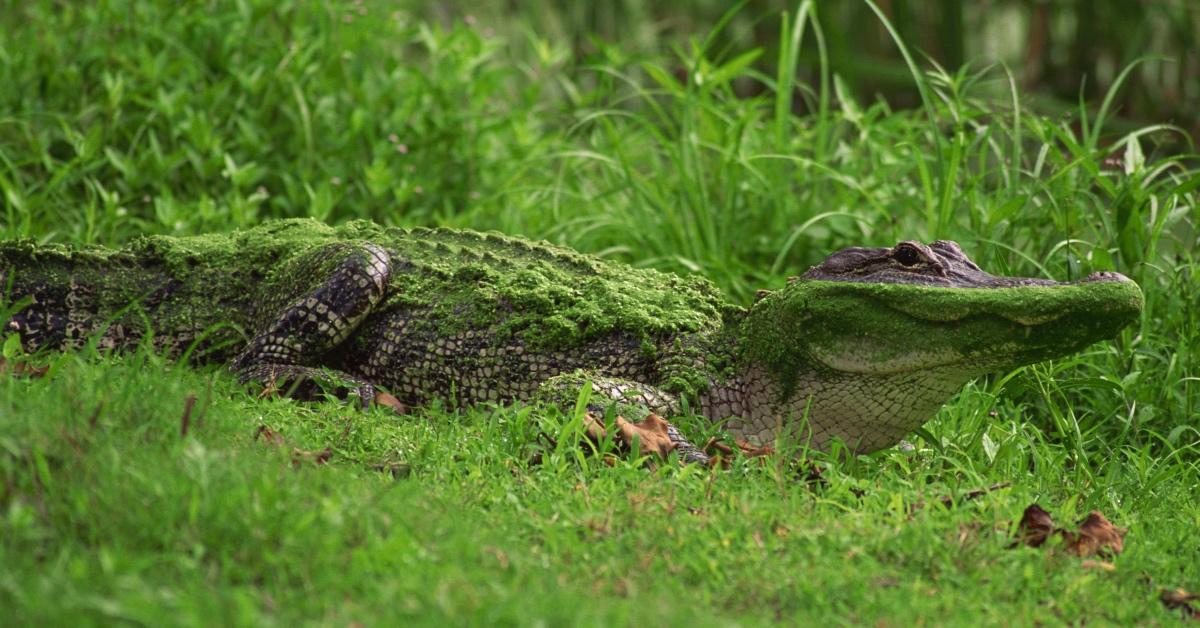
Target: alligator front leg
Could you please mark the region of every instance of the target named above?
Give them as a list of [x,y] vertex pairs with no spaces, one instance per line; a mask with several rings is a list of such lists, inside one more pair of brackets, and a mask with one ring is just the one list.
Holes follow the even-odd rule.
[[651,386],[628,380],[592,374],[584,370],[554,377],[541,384],[535,399],[565,408],[572,406],[585,382],[591,382],[592,395],[587,406],[589,417],[601,432],[604,428],[602,418],[610,407],[614,408],[617,419],[616,431],[619,438],[631,447],[634,435],[643,441],[664,441],[664,447],[652,447],[652,451],[665,457],[671,451],[677,451],[684,462],[706,464],[710,462],[709,456],[693,444],[671,423],[661,417],[680,413],[680,401],[673,395]]
[[233,361],[231,367],[242,382],[253,381],[300,396],[310,396],[318,388],[326,389],[329,381],[337,388],[349,388],[368,406],[377,393],[370,382],[327,367],[320,361],[348,338],[385,295],[391,270],[390,256],[383,248],[369,243],[338,243],[319,247],[285,263],[263,285],[266,303],[262,306],[262,327]]

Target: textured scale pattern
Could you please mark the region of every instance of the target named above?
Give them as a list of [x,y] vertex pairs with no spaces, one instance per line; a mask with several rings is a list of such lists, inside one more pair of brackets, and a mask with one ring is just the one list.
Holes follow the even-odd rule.
[[714,395],[705,395],[702,413],[708,416],[734,417],[726,424],[726,430],[736,437],[758,446],[770,444],[782,429],[792,426],[797,430],[789,436],[814,449],[826,449],[835,438],[856,445],[860,450],[873,451],[893,445],[925,421],[970,378],[954,371],[922,370],[888,376],[817,374],[802,376],[796,387],[801,393],[785,402],[780,388],[766,373],[753,373],[745,379],[750,385],[717,390]]
[[569,352],[548,352],[531,349],[522,338],[511,338],[501,341],[487,328],[461,330],[450,336],[439,335],[427,325],[431,312],[406,309],[383,313],[373,318],[360,337],[375,339],[370,342],[351,342],[340,359],[346,370],[387,387],[402,401],[414,405],[423,405],[436,398],[452,400],[462,405],[484,402],[504,403],[530,397],[544,380],[582,368],[600,375],[648,382],[656,377],[656,367],[641,351],[640,342],[627,335],[619,334],[587,342]]

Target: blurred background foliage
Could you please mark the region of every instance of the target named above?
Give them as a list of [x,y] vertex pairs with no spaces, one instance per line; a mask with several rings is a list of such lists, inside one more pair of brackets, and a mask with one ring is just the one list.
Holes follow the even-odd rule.
[[[1126,67],[1137,63],[1117,101],[1116,131],[1154,122],[1179,124],[1195,138],[1200,132],[1200,2],[1193,0],[879,0],[878,5],[905,43],[952,74],[967,64],[976,69],[995,63],[1006,65],[1017,77],[1021,88],[1045,114],[1076,108],[1080,102],[1098,103]],[[451,0],[427,4],[425,11],[444,22],[469,14],[502,28],[507,24],[532,25],[539,36],[567,44],[573,57],[603,61],[606,41],[618,44],[623,52],[659,56],[696,38],[704,38],[734,4],[723,0],[614,0],[607,2],[576,2],[572,0],[514,1],[483,4]],[[849,0],[822,0],[814,4],[830,67],[861,99],[884,98],[896,108],[918,106],[920,97],[897,46],[867,3]],[[786,0],[745,0],[716,38],[714,50],[738,51],[760,48],[764,53],[755,61],[765,74],[775,75],[782,13],[796,10],[797,3]],[[798,70],[799,83],[818,84],[818,39],[809,38],[803,42]],[[748,81],[739,86],[748,94],[762,88]],[[805,100],[797,99],[797,113],[805,112]]]
[[946,237],[975,243],[982,263],[1006,271],[1070,277],[1091,269],[1129,268],[1194,247],[1194,129],[1200,114],[1199,3],[1181,0],[1068,2],[1009,0],[974,2],[720,0],[471,2],[455,0],[213,0],[181,3],[156,0],[0,1],[0,236],[116,245],[143,233],[193,233],[244,227],[272,217],[309,216],[333,222],[357,218],[398,225],[443,224],[526,234],[658,269],[704,273],[743,301],[771,278],[808,266],[838,245]]

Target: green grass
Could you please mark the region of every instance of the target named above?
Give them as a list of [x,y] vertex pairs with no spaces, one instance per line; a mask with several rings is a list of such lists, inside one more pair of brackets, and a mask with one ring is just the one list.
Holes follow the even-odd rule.
[[[527,408],[432,409],[409,416],[246,396],[220,368],[172,365],[151,354],[41,356],[52,368],[43,378],[0,377],[0,607],[18,623],[387,623],[764,623],[780,619],[875,623],[1167,622],[1178,616],[1156,601],[1160,587],[1200,589],[1196,531],[1200,524],[1200,331],[1197,327],[1200,174],[1194,155],[1161,153],[1159,142],[1192,142],[1167,124],[1111,135],[1112,99],[1082,104],[1070,118],[1039,116],[1003,68],[980,65],[947,74],[912,50],[912,76],[926,100],[911,112],[851,91],[824,63],[816,85],[796,84],[787,70],[802,42],[822,36],[808,2],[789,10],[773,59],[717,45],[706,29],[661,55],[597,41],[591,56],[574,56],[567,42],[533,33],[521,21],[438,24],[427,7],[378,3],[8,3],[0,14],[0,237],[117,245],[139,234],[223,231],[281,215],[488,228],[546,238],[637,265],[709,276],[740,303],[845,245],[955,238],[989,271],[1065,279],[1113,268],[1138,280],[1147,295],[1146,313],[1135,327],[1076,356],[970,384],[913,442],[917,449],[849,459],[816,457],[823,482],[805,481],[805,465],[744,460],[723,471],[588,458],[560,412]],[[1008,547],[1012,521],[1035,500],[1066,524],[1097,508],[1130,531],[1112,572],[1087,568],[1062,552]],[[948,509],[935,502],[997,481],[1013,485]],[[293,452],[327,449],[330,463],[293,462]],[[186,437],[180,434],[185,398],[198,397]],[[281,446],[254,439],[260,424],[282,435]],[[797,99],[813,114],[792,115]]]

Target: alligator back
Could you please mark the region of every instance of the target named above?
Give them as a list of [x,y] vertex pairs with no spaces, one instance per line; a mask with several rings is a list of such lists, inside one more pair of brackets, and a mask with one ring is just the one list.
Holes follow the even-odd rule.
[[392,256],[392,269],[386,301],[377,309],[380,316],[396,310],[421,311],[425,323],[446,338],[469,329],[496,335],[500,340],[518,336],[533,349],[553,350],[568,349],[617,332],[646,341],[719,328],[725,313],[733,310],[710,281],[632,267],[577,252],[564,247],[501,234],[449,229],[405,229],[383,228],[368,222],[354,222],[337,229],[341,239],[370,241],[384,246]]
[[[733,311],[710,282],[616,264],[549,244],[496,234],[444,229],[396,229],[359,220],[336,228],[306,219],[270,221],[256,228],[224,234],[187,237],[150,236],[138,238],[122,249],[35,244],[29,241],[0,242],[0,288],[11,313],[6,328],[18,331],[27,348],[72,348],[96,336],[103,347],[126,348],[150,334],[157,348],[176,355],[194,346],[205,360],[227,359],[286,305],[301,298],[321,277],[298,277],[296,270],[331,244],[370,242],[385,248],[393,259],[386,299],[369,320],[378,321],[400,311],[411,312],[412,330],[448,338],[470,328],[502,340],[517,338],[535,350],[560,351],[618,333],[650,347],[661,339],[718,328],[724,315]],[[372,344],[372,339],[359,337],[354,342]]]

